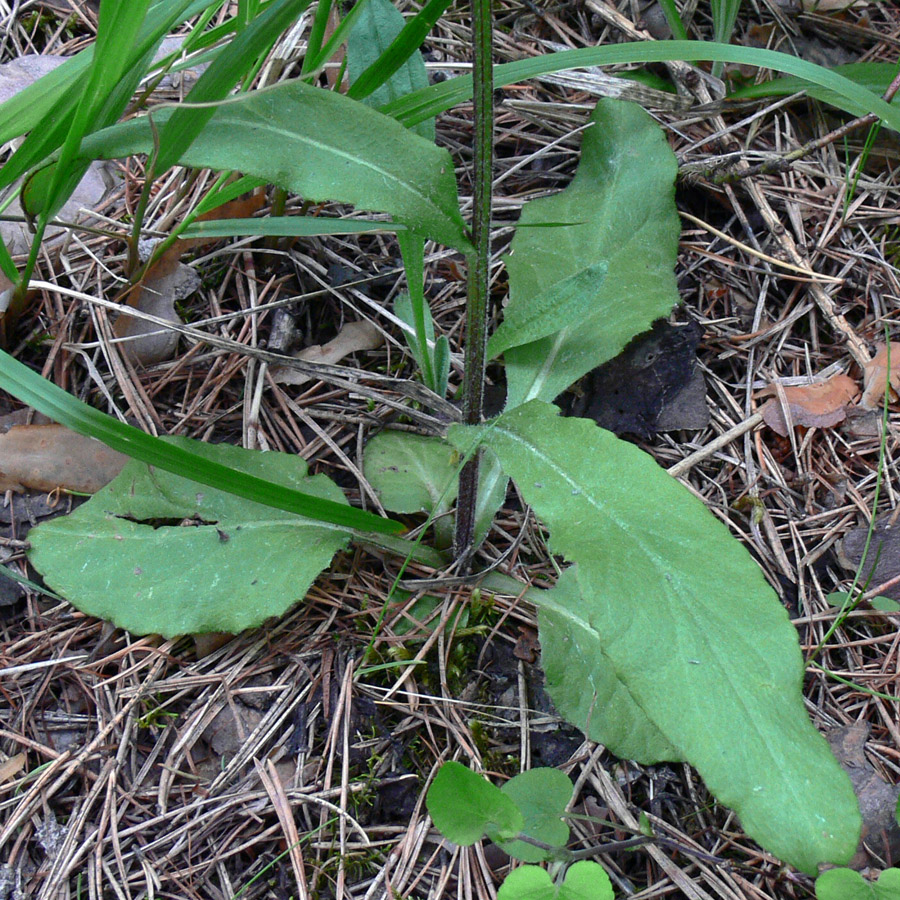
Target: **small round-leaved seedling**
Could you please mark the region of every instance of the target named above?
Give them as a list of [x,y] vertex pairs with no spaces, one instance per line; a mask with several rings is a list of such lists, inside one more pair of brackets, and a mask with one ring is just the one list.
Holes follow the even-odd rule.
[[[507,781],[500,789],[503,794],[514,801],[524,817],[523,833],[528,836],[552,847],[564,848],[569,838],[569,826],[561,819],[572,796],[572,784],[568,776],[556,769],[543,767],[524,772]],[[541,862],[553,856],[551,852],[519,840],[499,843],[502,849],[510,855],[525,862]]]
[[589,861],[578,861],[567,870],[564,881],[560,884],[554,884],[548,872],[540,867],[527,865],[514,870],[507,877],[498,891],[498,900],[613,900],[614,895],[608,875],[599,864]]
[[857,871],[846,868],[835,868],[825,872],[816,879],[815,889],[817,900],[900,900],[900,868],[890,868],[881,872],[877,882],[866,881]]

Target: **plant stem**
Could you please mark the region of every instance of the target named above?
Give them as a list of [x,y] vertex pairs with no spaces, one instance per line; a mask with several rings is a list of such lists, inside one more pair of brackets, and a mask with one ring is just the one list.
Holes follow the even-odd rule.
[[[473,0],[474,159],[473,164],[473,214],[472,233],[475,250],[468,260],[468,295],[466,325],[466,355],[464,377],[463,419],[466,424],[479,425],[482,417],[489,307],[490,230],[492,199],[493,120],[492,22],[491,0]],[[460,475],[456,536],[456,553],[465,568],[473,550],[478,474],[478,454],[465,465]]]

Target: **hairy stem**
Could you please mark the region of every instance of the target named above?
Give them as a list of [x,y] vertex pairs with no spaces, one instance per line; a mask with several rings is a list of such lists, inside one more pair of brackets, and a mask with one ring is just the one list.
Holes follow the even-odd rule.
[[[468,259],[468,296],[466,326],[466,353],[463,409],[464,423],[480,424],[482,416],[489,303],[490,230],[492,195],[493,125],[492,18],[490,0],[473,0],[474,159],[473,170],[473,214],[472,235],[475,249]],[[477,453],[463,468],[460,478],[456,534],[456,551],[464,566],[473,549],[478,475],[478,457]]]

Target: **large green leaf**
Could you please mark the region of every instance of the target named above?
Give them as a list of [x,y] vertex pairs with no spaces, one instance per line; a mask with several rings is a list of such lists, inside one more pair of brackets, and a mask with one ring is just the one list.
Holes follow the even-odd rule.
[[[357,97],[357,86],[364,86],[360,79],[371,67],[376,66],[375,74],[388,71],[383,58],[406,24],[403,16],[390,0],[368,0],[351,31],[347,43],[347,66],[350,83],[350,97]],[[415,48],[398,68],[363,98],[363,103],[376,108],[429,85],[428,78],[421,52]],[[412,130],[430,141],[435,139],[434,119],[429,119],[412,126]],[[440,7],[445,7],[447,3],[441,0]],[[374,83],[382,79],[376,76]]]
[[[359,208],[389,213],[399,221],[448,246],[468,253],[472,249],[459,211],[452,159],[447,151],[414,134],[389,117],[341,95],[292,80],[238,97],[221,105],[179,160],[183,165],[240,171],[292,190],[313,202],[334,201],[350,203]],[[89,137],[81,145],[81,154],[88,158],[116,158],[153,151],[153,130],[147,116],[113,126]],[[151,116],[157,129],[163,128],[172,110],[161,110]]]
[[[510,298],[506,313],[511,320],[527,320],[532,310],[549,295],[575,285],[589,292],[580,301],[586,314],[547,337],[505,352],[508,389],[508,409],[534,398],[550,400],[591,369],[616,356],[635,335],[650,328],[654,320],[668,314],[678,301],[674,270],[680,225],[674,201],[675,159],[660,128],[638,105],[612,100],[600,100],[592,118],[594,124],[585,134],[580,165],[571,184],[557,195],[533,201],[524,208],[520,221],[521,226],[573,223],[564,228],[519,227],[506,262],[509,274]],[[593,288],[583,283],[583,273],[597,272]],[[576,309],[579,292],[567,305]],[[603,279],[603,265],[609,266]]]
[[[806,715],[802,697],[803,661],[791,622],[748,553],[699,501],[655,464],[651,457],[587,420],[559,417],[555,406],[535,400],[480,428],[452,426],[448,439],[466,453],[478,438],[494,451],[524,497],[550,530],[550,549],[577,564],[581,601],[570,613],[569,629],[585,631],[584,645],[599,641],[603,649],[602,666],[611,670],[678,754],[696,767],[718,799],[737,812],[747,833],[776,855],[811,874],[820,862],[846,863],[856,849],[860,826],[858,807],[851,783]],[[583,656],[572,655],[569,665],[583,665]]]
[[[263,506],[132,460],[114,480],[73,513],[38,526],[29,533],[29,558],[50,586],[85,613],[109,620],[135,634],[158,633],[166,637],[207,632],[236,632],[261,625],[268,617],[280,615],[304,596],[315,577],[349,541],[349,531]],[[208,445],[180,437],[165,440],[225,465],[339,503],[346,502],[340,489],[324,476],[308,476],[306,462],[296,455],[247,451],[230,445]]]
[[681,759],[679,752],[642,709],[605,655],[604,646],[599,634],[590,624],[588,612],[590,607],[583,599],[576,575],[577,566],[573,566],[563,572],[554,588],[528,597],[538,604],[538,622],[547,689],[560,715],[625,759],[639,759],[644,762],[673,761]]

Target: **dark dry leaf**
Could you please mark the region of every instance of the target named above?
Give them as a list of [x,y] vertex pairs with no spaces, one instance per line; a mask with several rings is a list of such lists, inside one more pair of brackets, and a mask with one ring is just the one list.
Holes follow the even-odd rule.
[[703,331],[696,322],[674,325],[662,320],[654,325],[651,331],[635,340],[617,357],[589,373],[580,384],[581,395],[572,400],[565,396],[560,402],[566,414],[592,418],[605,428],[619,435],[630,434],[645,438],[659,431],[694,430],[704,428],[709,421],[705,379],[696,362],[696,349]]
[[[900,787],[886,782],[878,773],[865,756],[865,745],[869,735],[869,726],[863,722],[858,722],[835,729],[826,736],[838,760],[850,778],[858,798],[863,822],[859,849],[849,864],[853,868],[862,868],[869,865],[877,865],[883,860],[896,862],[900,856],[900,829],[895,818],[895,813]],[[874,860],[866,848],[876,855]]]
[[[868,590],[890,581],[900,575],[900,523],[893,523],[894,514],[892,513],[876,521],[866,558],[865,565],[860,574],[858,585]],[[840,548],[839,559],[846,568],[855,571],[860,567],[869,530],[868,524],[849,531],[844,538]],[[900,583],[886,587],[880,594],[900,601]]]

